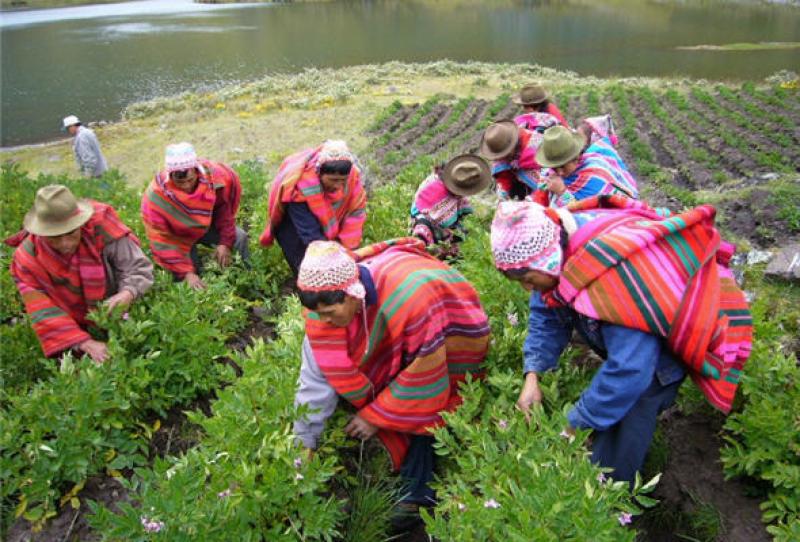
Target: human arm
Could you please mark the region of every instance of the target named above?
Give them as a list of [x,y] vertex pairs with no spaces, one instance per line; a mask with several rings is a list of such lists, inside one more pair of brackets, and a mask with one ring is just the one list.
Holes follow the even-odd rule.
[[329,383],[319,368],[307,337],[304,337],[301,354],[302,361],[298,383],[298,388],[295,395],[294,406],[306,405],[309,409],[308,413],[296,420],[294,424],[294,433],[297,439],[305,447],[309,449],[316,449],[319,437],[324,429],[327,420],[335,410],[338,400],[338,396],[335,390]]
[[588,428],[603,431],[618,423],[629,411],[652,382],[661,350],[661,342],[657,337],[641,331],[616,325],[603,323],[601,329],[607,355],[607,359],[595,374],[592,380],[568,414],[568,420],[571,427],[578,428]]
[[154,280],[152,263],[131,236],[126,235],[107,244],[103,250],[103,257],[104,261],[110,269],[113,277],[115,294],[106,300],[106,304],[109,310],[119,305],[125,305],[142,296],[152,285]]
[[511,170],[507,169],[494,174],[496,185],[496,193],[501,200],[506,200],[510,198],[510,196],[514,180],[514,176]]
[[558,119],[559,123],[563,126],[569,128],[569,125],[564,117],[562,113],[555,103],[550,102],[548,105],[546,112],[552,115]]
[[353,184],[352,192],[350,193],[346,203],[350,209],[344,218],[339,229],[338,239],[343,246],[352,250],[356,249],[361,243],[363,232],[363,226],[366,219],[366,194],[360,180],[360,174],[355,173],[358,177]]

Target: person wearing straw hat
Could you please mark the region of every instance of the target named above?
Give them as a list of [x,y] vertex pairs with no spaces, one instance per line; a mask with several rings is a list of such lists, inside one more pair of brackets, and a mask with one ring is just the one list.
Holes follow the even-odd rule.
[[93,130],[83,126],[77,116],[73,115],[69,115],[63,119],[62,129],[73,136],[73,150],[76,162],[82,175],[89,177],[100,177],[107,171],[108,167],[106,160],[100,148],[99,142]]
[[207,286],[200,278],[202,264],[197,249],[198,244],[214,247],[214,257],[221,268],[231,265],[232,249],[239,253],[246,266],[249,261],[248,234],[235,223],[241,195],[241,186],[238,174],[226,164],[198,158],[194,148],[190,143],[182,142],[166,146],[165,168],[157,174],[143,195],[141,209],[144,225],[156,263],[171,272],[176,280],[184,281],[193,289],[203,289]]
[[108,360],[108,351],[105,343],[93,339],[86,330],[92,324],[88,317],[89,311],[103,304],[107,310],[128,305],[145,293],[153,284],[153,265],[140,248],[139,240],[119,218],[112,206],[91,200],[77,200],[69,189],[62,185],[48,185],[37,191],[33,207],[24,220],[24,230],[5,242],[16,247],[11,264],[11,271],[45,355],[51,357],[70,349],[87,354],[98,364]]
[[530,130],[536,130],[559,124],[568,128],[569,126],[560,110],[550,99],[544,87],[537,83],[533,83],[523,87],[518,94],[512,97],[512,102],[523,107],[523,114],[514,118],[514,122],[523,127]]
[[444,424],[441,413],[455,410],[461,403],[458,385],[468,377],[480,378],[489,343],[490,327],[475,288],[457,271],[427,253],[420,239],[402,238],[367,246],[352,252],[332,241],[314,241],[308,247],[297,278],[300,300],[306,309],[306,336],[303,343],[301,368],[295,404],[308,406],[307,413],[295,423],[294,433],[305,448],[315,449],[327,419],[334,411],[340,394],[357,409],[344,430],[348,436],[364,441],[376,435],[388,450],[393,466],[405,481],[405,494],[398,512],[407,512],[418,519],[418,507],[435,505],[431,482],[434,464],[433,438],[429,431]]
[[617,194],[638,200],[639,195],[637,183],[620,156],[607,139],[601,139],[589,144],[585,130],[575,132],[560,125],[546,130],[542,142],[536,152],[536,160],[541,166],[550,168],[551,172],[544,178],[531,198],[538,203],[557,207],[563,207],[573,202],[598,195]]
[[491,172],[496,182],[496,193],[501,200],[514,199],[523,199],[533,192],[538,186],[540,175],[540,166],[536,160],[536,151],[543,134],[517,126],[512,120],[502,120],[490,124],[483,133],[480,145],[480,155],[493,162]]
[[667,218],[644,203],[620,196],[597,196],[574,203],[568,208],[546,208],[532,201],[500,203],[491,227],[491,245],[496,267],[508,278],[518,282],[531,293],[529,331],[523,347],[524,383],[516,406],[528,417],[533,406],[542,404],[541,374],[555,368],[575,329],[604,361],[567,416],[566,437],[574,436],[576,429],[592,429],[592,460],[611,470],[612,478],[632,483],[642,466],[655,429],[658,414],[672,404],[687,372],[713,406],[727,413],[731,409],[741,370],[750,353],[752,338],[752,318],[743,292],[738,288],[727,265],[734,247],[721,240],[714,226],[715,209],[707,204]]
[[467,197],[484,192],[491,184],[492,179],[489,165],[479,156],[472,154],[463,154],[438,167],[420,184],[414,197],[411,208],[411,234],[421,239],[432,253],[441,259],[454,258],[460,254],[458,244],[464,239],[466,231],[461,221],[463,217],[473,212]]

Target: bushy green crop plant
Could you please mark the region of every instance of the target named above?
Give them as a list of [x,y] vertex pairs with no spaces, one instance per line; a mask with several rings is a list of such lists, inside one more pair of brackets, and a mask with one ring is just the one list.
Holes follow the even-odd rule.
[[400,110],[403,108],[403,104],[399,100],[395,100],[387,107],[380,112],[367,130],[369,132],[374,132],[380,130],[389,119]]
[[206,436],[200,445],[184,456],[156,461],[152,469],[138,469],[129,484],[135,505],[122,504],[120,515],[100,506],[94,506],[93,526],[107,540],[145,540],[148,535],[142,521],[160,522],[159,539],[181,541],[196,540],[199,535],[205,540],[332,540],[339,536],[338,525],[343,518],[340,503],[327,492],[327,483],[337,470],[337,457],[320,452],[310,458],[295,445],[290,427],[296,415],[292,402],[299,363],[299,352],[303,334],[303,324],[297,299],[292,297],[277,324],[278,340],[267,344],[260,340],[233,358],[244,369],[244,376],[220,392],[212,405],[213,415],[209,418],[190,413],[190,420],[202,426]]
[[597,91],[595,88],[591,88],[586,95],[586,116],[596,116],[602,113],[600,105],[600,99]]
[[55,369],[52,361],[44,358],[40,345],[27,317],[17,317],[15,322],[0,326],[0,344],[2,348],[0,352],[0,406],[5,406],[10,397],[26,394],[29,388],[37,381],[51,375]]
[[741,381],[741,394],[745,397],[744,409],[730,415],[725,424],[726,445],[721,451],[721,458],[728,476],[745,475],[768,482],[771,487],[762,506],[764,522],[777,524],[768,526],[768,530],[777,537],[789,533],[800,520],[800,426],[796,413],[800,412],[800,372],[795,355],[788,353],[781,346],[781,341],[797,332],[797,300],[800,295],[794,286],[763,286],[752,308],[756,339]]
[[417,146],[422,146],[435,136],[444,132],[461,117],[468,106],[475,100],[471,95],[470,97],[460,99],[453,105],[450,113],[444,121],[437,124],[432,125],[430,129],[417,141]]
[[[463,387],[464,405],[453,414],[444,414],[448,425],[436,431],[437,452],[450,466],[445,477],[437,485],[438,504],[434,515],[423,513],[429,535],[445,540],[479,541],[486,540],[634,540],[636,532],[622,527],[640,509],[631,498],[626,484],[609,482],[599,469],[589,462],[584,446],[587,433],[581,433],[574,440],[560,436],[566,420],[564,411],[557,409],[550,414],[534,410],[530,426],[514,407],[519,381],[518,374],[505,370],[494,370],[485,382],[469,382]],[[637,487],[636,494],[650,492],[655,481],[642,490]],[[653,503],[650,499],[642,495],[642,502]]]

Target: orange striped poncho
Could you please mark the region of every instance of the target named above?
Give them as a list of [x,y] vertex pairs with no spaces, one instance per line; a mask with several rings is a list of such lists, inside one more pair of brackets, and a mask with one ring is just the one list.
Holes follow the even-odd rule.
[[406,454],[410,434],[424,434],[443,423],[440,412],[454,410],[461,402],[457,386],[469,374],[477,378],[482,376],[482,364],[488,349],[490,328],[476,291],[460,273],[426,253],[422,242],[416,239],[404,238],[368,246],[356,252],[356,261],[368,269],[377,293],[377,303],[366,306],[365,318],[357,315],[347,328],[334,327],[321,321],[314,312],[306,312],[306,331],[318,365],[328,381],[338,393],[359,409],[358,415],[379,428],[378,436],[389,451],[394,467],[399,468]]
[[45,355],[50,357],[92,338],[85,330],[90,323],[86,317],[87,313],[106,298],[106,273],[102,257],[103,250],[107,244],[128,235],[139,245],[138,240],[131,231],[119,218],[111,206],[90,200],[94,210],[93,216],[80,228],[81,238],[77,251],[69,257],[64,257],[49,246],[40,236],[29,234],[22,239],[14,253],[10,270],[22,297],[26,309]]
[[166,171],[159,172],[144,193],[141,205],[141,214],[154,259],[159,265],[181,277],[187,273],[195,271],[190,255],[191,248],[208,230],[214,218],[215,207],[219,205],[218,198],[223,199],[229,213],[234,217],[238,210],[241,194],[241,186],[238,175],[227,165],[207,160],[199,160],[201,167],[199,171],[197,188],[191,193],[182,192],[175,187]]
[[348,249],[355,249],[361,242],[363,225],[366,218],[366,195],[361,182],[361,172],[355,161],[343,189],[331,194],[324,191],[317,171],[317,159],[321,146],[300,151],[287,157],[281,165],[271,186],[269,197],[266,227],[260,238],[260,243],[264,246],[270,246],[274,241],[274,231],[284,218],[284,205],[288,203],[306,203],[309,209],[319,222],[323,233],[328,240],[337,241]]
[[571,234],[558,286],[544,295],[550,306],[568,305],[576,311],[588,317],[643,331],[665,339],[671,351],[685,363],[693,380],[712,405],[726,413],[730,411],[743,366],[750,354],[752,342],[752,317],[743,292],[738,287],[727,265],[734,248],[722,240],[714,225],[715,209],[709,205],[702,205],[680,214],[663,217],[643,203],[620,196],[600,196],[574,203],[568,208],[574,213],[604,208],[617,210],[606,211]]

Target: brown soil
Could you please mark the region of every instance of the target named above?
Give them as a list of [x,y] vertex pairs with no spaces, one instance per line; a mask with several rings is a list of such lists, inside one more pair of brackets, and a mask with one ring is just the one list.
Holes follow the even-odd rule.
[[727,542],[768,542],[770,539],[761,520],[759,500],[746,496],[750,488],[736,480],[725,480],[719,456],[719,449],[722,444],[719,434],[724,419],[715,413],[698,413],[683,415],[676,408],[666,413],[660,425],[667,441],[669,450],[668,460],[659,484],[653,496],[661,502],[636,522],[635,526],[640,532],[638,539],[643,542],[668,542],[682,540],[702,540],[716,529],[711,528],[697,533],[697,525],[692,526],[690,518],[695,517],[704,505],[713,507],[717,514],[719,526],[715,540]]
[[778,208],[769,202],[770,192],[764,189],[755,188],[746,195],[731,201],[724,202],[716,206],[720,215],[720,222],[723,230],[748,239],[760,248],[765,248],[786,242],[797,237],[790,229],[785,221],[778,216]]

